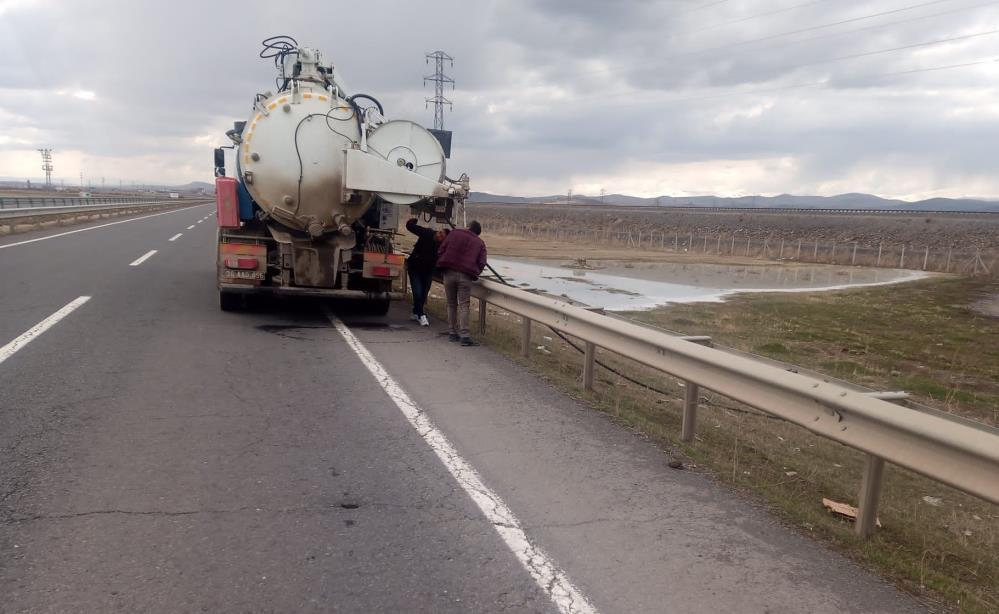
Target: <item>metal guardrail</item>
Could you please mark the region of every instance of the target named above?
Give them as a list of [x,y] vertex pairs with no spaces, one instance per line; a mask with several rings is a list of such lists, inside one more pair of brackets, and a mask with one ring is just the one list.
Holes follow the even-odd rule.
[[700,386],[798,425],[812,432],[866,453],[856,530],[866,538],[874,529],[885,461],[895,464],[999,505],[999,429],[894,404],[895,393],[868,393],[808,374],[789,372],[783,368],[699,344],[701,339],[678,337],[631,322],[607,316],[571,304],[483,279],[472,287],[472,295],[479,300],[479,332],[485,332],[487,303],[521,316],[523,339],[530,340],[531,323],[536,321],[585,342],[583,385],[592,390],[596,347],[601,347],[686,381],[682,433],[683,440],[690,441],[694,436]]
[[81,219],[91,219],[95,216],[106,217],[151,211],[157,211],[165,208],[211,202],[207,200],[182,200],[173,199],[131,204],[100,205],[94,206],[37,207],[26,209],[18,209],[0,210],[0,227],[7,227],[9,232],[14,232],[18,227],[29,226],[40,227],[41,224],[52,222],[77,221]]
[[[104,211],[116,211],[122,209],[132,209],[141,207],[180,203],[182,201],[170,200],[168,201],[155,201],[130,204],[97,205],[75,206],[51,206],[14,209],[0,209],[0,220],[14,220],[74,213],[96,213]],[[183,201],[186,203],[191,201]]]
[[64,206],[94,206],[120,204],[142,204],[170,200],[177,201],[185,199],[169,199],[162,195],[146,197],[0,197],[0,210],[7,209],[15,209]]

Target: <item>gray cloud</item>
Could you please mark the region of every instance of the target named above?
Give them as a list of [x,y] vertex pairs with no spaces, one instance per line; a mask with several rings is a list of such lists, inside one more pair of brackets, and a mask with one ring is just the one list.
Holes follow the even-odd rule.
[[[83,3],[23,0],[0,11],[0,176],[37,175],[34,148],[48,145],[56,150],[57,175],[75,177],[74,161],[144,182],[158,159],[164,177],[187,180],[211,178],[208,149],[220,142],[229,123],[246,115],[254,92],[273,88],[273,66],[256,57],[262,37],[283,33],[326,52],[354,91],[367,91],[386,101],[390,115],[430,122],[420,78],[429,71],[422,54],[439,47],[455,56],[455,109],[447,118],[457,146],[451,169],[468,171],[479,190],[556,192],[572,186],[604,186],[610,192],[642,192],[662,186],[689,191],[795,192],[870,191],[892,196],[999,194],[988,149],[999,134],[999,62],[931,72],[926,69],[999,58],[996,34],[884,53],[879,51],[997,29],[999,4],[975,0],[947,0],[909,10],[919,0],[805,2],[801,0],[659,1],[453,0],[437,2],[205,2],[140,3],[108,0]],[[895,10],[899,12],[868,19],[866,15]]]

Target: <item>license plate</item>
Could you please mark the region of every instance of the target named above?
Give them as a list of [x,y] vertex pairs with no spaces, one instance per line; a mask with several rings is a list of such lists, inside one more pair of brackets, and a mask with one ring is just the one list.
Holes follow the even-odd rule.
[[227,269],[223,271],[223,277],[238,279],[263,280],[264,278],[264,273],[255,271],[231,270]]

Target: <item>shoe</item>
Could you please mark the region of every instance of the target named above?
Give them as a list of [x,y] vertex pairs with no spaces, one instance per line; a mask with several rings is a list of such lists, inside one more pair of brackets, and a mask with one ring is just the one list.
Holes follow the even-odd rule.
[[462,339],[461,338],[460,336],[456,334],[450,333],[448,336],[448,340],[451,342],[458,342]]
[[429,327],[430,325],[427,316],[423,315],[418,318],[419,324],[424,327]]
[[469,337],[460,337],[460,345],[464,347],[473,347],[481,345]]
[[421,317],[414,313],[413,312],[410,316],[410,320],[413,321],[419,321]]

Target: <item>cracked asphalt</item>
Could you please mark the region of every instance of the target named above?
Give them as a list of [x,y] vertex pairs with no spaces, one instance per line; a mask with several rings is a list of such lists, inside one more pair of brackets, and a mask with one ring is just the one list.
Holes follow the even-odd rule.
[[[0,346],[81,295],[93,298],[0,365],[0,612],[556,612],[556,607],[314,303],[289,303],[237,315],[219,312],[214,284],[214,223],[183,229],[213,211],[208,206],[0,250],[4,278],[0,295]],[[918,612],[921,606],[834,553],[781,526],[773,517],[698,474],[666,469],[667,457],[651,443],[574,402],[488,348],[461,348],[409,323],[401,305],[383,319],[344,314],[344,321],[515,515],[531,540],[550,556],[601,612]],[[0,245],[59,232],[49,230],[1,238]],[[154,248],[159,252],[137,267],[128,264]]]

